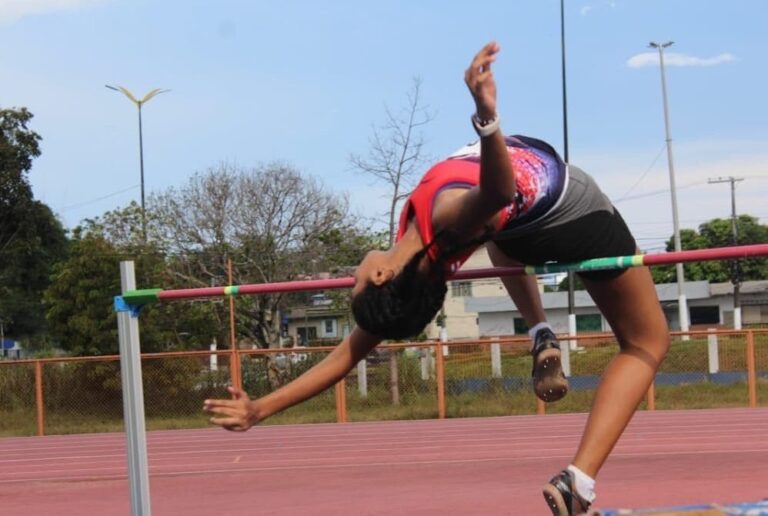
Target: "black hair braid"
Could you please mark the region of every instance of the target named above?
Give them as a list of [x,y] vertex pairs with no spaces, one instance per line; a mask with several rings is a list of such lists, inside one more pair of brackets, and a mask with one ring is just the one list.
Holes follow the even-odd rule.
[[[443,230],[428,244],[413,256],[398,275],[382,285],[369,284],[352,300],[352,309],[356,322],[362,329],[385,339],[403,339],[415,336],[424,329],[442,307],[447,290],[447,261],[464,250],[480,245],[489,239],[492,233],[489,229],[478,238],[459,244],[458,236],[454,231]],[[419,271],[419,265],[422,259],[434,244],[439,244],[439,251],[435,261],[430,263],[429,273],[425,274]]]

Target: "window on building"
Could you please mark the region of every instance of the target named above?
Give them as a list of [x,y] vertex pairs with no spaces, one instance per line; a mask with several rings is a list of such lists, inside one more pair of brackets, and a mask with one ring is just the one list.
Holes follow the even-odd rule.
[[523,318],[514,318],[513,322],[514,328],[514,335],[527,335],[529,328]]
[[472,283],[468,281],[460,281],[458,282],[451,282],[451,293],[452,297],[472,297]]
[[699,324],[720,324],[720,315],[718,306],[694,306],[689,308],[690,320],[690,324],[694,325]]
[[602,331],[602,318],[600,314],[576,314],[576,326],[577,332],[598,332]]
[[334,332],[334,321],[330,319],[324,321],[324,327],[325,333],[326,335],[333,334]]
[[297,327],[297,333],[298,339],[301,345],[307,346],[311,341],[317,340],[317,328],[313,326],[309,327]]

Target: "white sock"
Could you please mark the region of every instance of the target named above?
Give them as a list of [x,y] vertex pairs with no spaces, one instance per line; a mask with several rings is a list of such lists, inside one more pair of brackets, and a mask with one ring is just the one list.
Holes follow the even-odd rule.
[[573,473],[575,484],[575,489],[580,496],[589,502],[592,503],[596,497],[594,490],[595,484],[595,480],[574,465],[568,465],[567,470]]
[[536,334],[539,330],[547,328],[554,333],[554,331],[552,327],[546,320],[537,324],[533,327],[529,329],[528,333],[529,337],[533,340]]

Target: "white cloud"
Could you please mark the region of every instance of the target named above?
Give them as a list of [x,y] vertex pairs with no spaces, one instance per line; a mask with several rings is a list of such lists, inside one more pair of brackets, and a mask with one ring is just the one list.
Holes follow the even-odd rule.
[[[670,52],[665,54],[665,66],[676,66],[680,67],[697,66],[703,67],[714,66],[728,62],[737,61],[736,57],[729,53],[723,53],[710,58],[702,58],[676,53]],[[659,62],[659,57],[658,52],[646,52],[631,57],[627,62],[627,66],[634,68],[639,68],[649,66],[658,66]]]
[[103,1],[105,0],[0,0],[0,23],[8,24],[15,22],[24,17],[29,16],[45,14],[56,12],[78,10]]
[[580,8],[580,12],[581,16],[586,16],[589,12],[594,10],[594,9],[606,6],[610,8],[615,8],[617,3],[613,0],[604,0],[598,4],[593,3],[587,4]]

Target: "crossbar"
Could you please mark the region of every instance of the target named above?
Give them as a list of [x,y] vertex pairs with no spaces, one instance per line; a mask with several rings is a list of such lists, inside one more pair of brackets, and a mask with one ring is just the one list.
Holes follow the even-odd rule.
[[[768,256],[768,244],[747,245],[654,254],[598,258],[572,263],[551,263],[535,266],[499,267],[462,270],[451,277],[452,281],[532,274],[545,274],[567,272],[583,272],[599,270],[620,269],[643,266],[656,266],[690,262],[724,260]],[[127,305],[141,305],[154,302],[170,300],[245,295],[324,290],[350,288],[354,286],[354,277],[328,279],[292,281],[270,283],[169,290],[155,289],[143,289],[124,292],[122,297]]]

